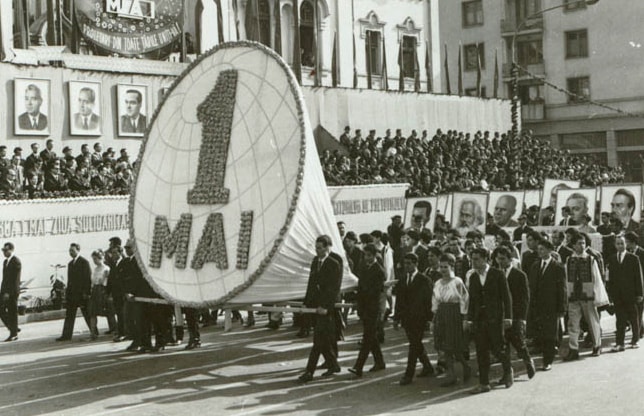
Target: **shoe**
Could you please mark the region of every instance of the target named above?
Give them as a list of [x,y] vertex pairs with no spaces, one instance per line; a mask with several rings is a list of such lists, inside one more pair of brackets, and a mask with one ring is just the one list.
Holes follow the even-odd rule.
[[140,345],[133,343],[126,348],[126,351],[133,352],[139,351],[138,350]]
[[144,354],[144,353],[148,353],[153,351],[153,348],[150,346],[143,346],[138,348],[137,353]]
[[579,354],[578,350],[572,349],[570,349],[568,353],[563,359],[565,362],[577,360],[579,359]]
[[159,345],[161,346],[156,346],[152,347],[150,352],[160,352],[165,350],[165,345]]
[[322,377],[325,377],[330,376],[336,373],[340,373],[341,371],[341,369],[338,365],[337,367],[328,369],[327,371],[322,374]]
[[399,382],[399,383],[401,386],[408,385],[412,383],[412,378],[410,377],[404,376]]
[[504,374],[503,379],[503,384],[504,384],[506,388],[510,388],[513,384],[514,380],[514,372],[512,368],[510,368],[510,371],[506,374]]
[[372,367],[367,371],[371,372],[375,372],[379,371],[384,370],[386,369],[386,365],[383,363],[381,364],[377,364]]
[[311,330],[302,328],[297,332],[296,337],[300,338],[304,338],[309,336]]
[[453,377],[453,378],[446,380],[440,384],[440,387],[449,387],[453,386],[457,384],[458,380],[456,377]]
[[421,378],[425,377],[429,377],[434,375],[435,373],[433,368],[430,364],[430,366],[424,367],[418,375],[417,377]]
[[298,376],[298,381],[302,383],[305,383],[313,380],[313,376],[311,373],[307,372],[306,372],[299,377]]
[[470,366],[469,365],[465,365],[463,369],[463,379],[464,383],[468,383],[471,378],[472,374],[472,370]]
[[358,369],[351,367],[353,368],[348,368],[348,371],[353,374],[357,377],[359,378],[362,377],[363,373],[364,372],[360,369]]
[[591,356],[596,357],[600,356],[602,351],[601,347],[594,347],[592,351]]
[[611,348],[611,352],[621,352],[625,351],[625,347],[622,345],[616,345]]
[[471,392],[468,393],[473,394],[478,394],[490,392],[491,389],[489,385],[480,385],[475,388],[469,391]]
[[552,364],[544,364],[543,368],[542,366],[542,371],[547,372],[547,371],[551,371],[552,369]]
[[535,376],[536,372],[534,361],[531,358],[530,360],[525,362],[528,378],[531,379]]
[[201,347],[201,344],[199,340],[194,340],[192,341],[188,341],[190,342],[186,345],[185,350],[190,350]]
[[630,346],[631,349],[637,349],[639,348],[639,344],[637,343],[631,343]]
[[107,330],[109,331],[106,331],[102,334],[106,335],[109,335],[113,333],[113,331],[111,330]]
[[65,337],[61,336],[61,337],[55,339],[55,341],[70,341],[71,339],[71,337]]
[[254,326],[255,324],[255,320],[253,319],[248,319],[245,325],[244,326],[244,327],[249,328]]
[[10,335],[9,337],[4,340],[4,342],[10,342],[18,340],[18,336],[16,335]]

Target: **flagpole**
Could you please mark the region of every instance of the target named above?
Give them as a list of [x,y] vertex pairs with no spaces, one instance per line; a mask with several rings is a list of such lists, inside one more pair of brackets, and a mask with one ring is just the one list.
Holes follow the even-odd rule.
[[496,48],[495,51],[495,62],[494,83],[494,98],[498,98],[499,77],[498,58],[498,52]]
[[301,65],[301,49],[300,38],[299,15],[299,8],[297,4],[294,4],[293,11],[294,27],[294,31],[293,64],[293,70],[295,74],[298,84],[302,85],[302,78],[301,74],[302,70]]
[[448,58],[448,52],[447,45],[445,42],[444,47],[445,55],[444,66],[446,78],[446,91],[448,95],[451,95],[451,89],[449,73]]
[[353,46],[353,88],[358,88],[358,79],[356,59],[356,51],[355,28],[354,0],[351,0],[351,15],[352,17],[351,22],[352,26],[351,26]]
[[459,42],[458,55],[458,76],[457,83],[458,91],[458,95],[461,96],[463,95],[463,87],[462,66],[462,50],[461,45]]

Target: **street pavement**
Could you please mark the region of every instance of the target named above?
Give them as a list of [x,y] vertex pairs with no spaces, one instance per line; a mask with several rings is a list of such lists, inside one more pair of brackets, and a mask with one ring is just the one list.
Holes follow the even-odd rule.
[[[346,371],[356,360],[361,327],[355,316],[350,318],[345,341],[340,343],[340,361],[343,372],[327,378],[320,377],[323,370],[317,372],[312,382],[303,385],[296,381],[305,365],[313,338],[298,339],[288,320],[278,331],[265,328],[266,316],[260,314],[256,327],[248,329],[236,324],[231,332],[224,332],[221,325],[202,328],[202,348],[186,352],[183,345],[167,348],[164,352],[149,354],[126,353],[127,342],[113,343],[109,335],[102,335],[98,341],[89,341],[89,333],[81,318],[77,319],[73,341],[55,342],[62,329],[62,320],[23,324],[18,342],[0,343],[0,415],[247,415],[300,415],[351,416],[436,414],[443,415],[604,415],[615,412],[626,415],[644,415],[643,387],[644,348],[609,354],[609,347],[614,340],[614,318],[605,315],[602,321],[604,336],[604,354],[597,358],[590,357],[590,351],[582,351],[582,360],[569,363],[557,361],[550,372],[540,372],[529,382],[521,362],[514,359],[515,383],[509,390],[498,386],[489,393],[473,396],[467,392],[476,386],[476,376],[465,386],[462,382],[451,388],[440,388],[441,378],[417,378],[408,386],[397,385],[406,365],[407,347],[403,330],[396,331],[388,323],[383,350],[388,369],[357,379]],[[436,359],[431,341],[427,336],[425,343],[433,363]],[[501,366],[495,365],[492,370],[493,381],[501,376]],[[106,331],[106,322],[101,318],[99,328]],[[365,370],[373,364],[370,357]],[[475,354],[471,362],[475,368]]]

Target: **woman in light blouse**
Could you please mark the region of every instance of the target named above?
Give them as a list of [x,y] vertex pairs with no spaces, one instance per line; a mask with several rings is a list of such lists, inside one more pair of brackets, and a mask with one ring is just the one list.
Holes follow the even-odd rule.
[[447,253],[440,256],[439,267],[441,278],[434,285],[432,300],[432,304],[435,347],[437,351],[444,351],[447,367],[447,380],[440,385],[446,387],[451,386],[457,383],[457,379],[454,369],[454,360],[459,361],[463,367],[463,376],[464,382],[468,381],[471,375],[471,370],[464,356],[465,343],[463,331],[463,320],[467,313],[468,308],[469,296],[463,281],[454,274],[455,257]]
[[[107,298],[106,289],[110,268],[104,264],[104,254],[102,250],[95,250],[91,256],[93,261],[96,266],[91,275],[91,293],[88,306],[91,333],[90,340],[96,340],[98,336],[97,321],[97,317],[104,314]],[[107,317],[110,329],[115,328],[114,317],[107,313]]]

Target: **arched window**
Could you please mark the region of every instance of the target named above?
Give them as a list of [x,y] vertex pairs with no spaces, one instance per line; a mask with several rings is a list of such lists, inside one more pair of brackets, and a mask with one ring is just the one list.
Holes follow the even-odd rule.
[[314,7],[311,2],[304,0],[300,7],[300,29],[301,62],[303,66],[311,67],[315,66],[315,53],[316,49],[315,40],[315,14]]
[[269,7],[268,0],[248,0],[245,12],[245,22],[246,36],[247,40],[252,40],[260,42],[270,47],[271,43],[270,9]]

